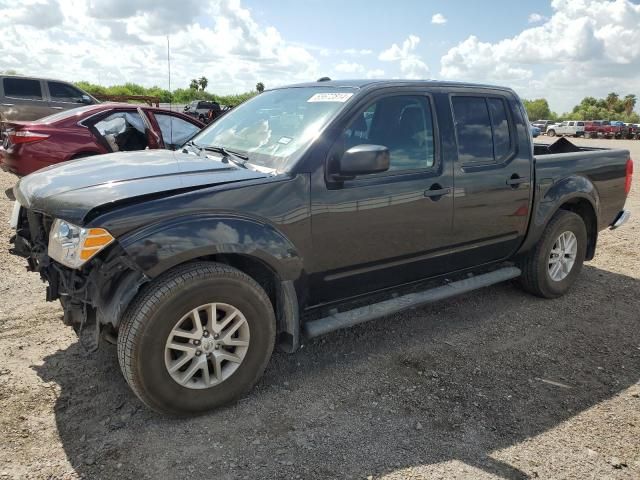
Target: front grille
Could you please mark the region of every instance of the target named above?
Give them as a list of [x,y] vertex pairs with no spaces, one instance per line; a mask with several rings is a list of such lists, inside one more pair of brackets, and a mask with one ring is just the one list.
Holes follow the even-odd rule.
[[29,233],[30,241],[32,248],[34,254],[42,254],[46,253],[49,238],[49,234],[53,222],[53,218],[42,213],[27,209],[26,209],[26,215],[27,225],[21,225],[22,227],[26,227]]

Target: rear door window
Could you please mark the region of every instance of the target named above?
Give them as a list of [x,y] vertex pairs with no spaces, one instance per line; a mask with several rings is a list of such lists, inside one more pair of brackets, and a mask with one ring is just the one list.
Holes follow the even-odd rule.
[[485,99],[481,97],[475,97],[457,96],[452,98],[458,146],[459,157],[462,162],[466,164],[473,163],[490,163],[494,162],[491,120],[489,114]]
[[41,84],[39,80],[17,78],[4,78],[3,83],[4,93],[6,97],[19,98],[34,100],[42,100],[42,93]]
[[82,99],[83,93],[78,89],[68,84],[59,82],[48,82],[49,93],[52,101],[76,103],[80,102]]
[[512,130],[506,106],[505,100],[501,98],[489,97],[454,96],[452,98],[459,157],[463,164],[483,164],[501,162],[512,152],[514,143],[512,136]]

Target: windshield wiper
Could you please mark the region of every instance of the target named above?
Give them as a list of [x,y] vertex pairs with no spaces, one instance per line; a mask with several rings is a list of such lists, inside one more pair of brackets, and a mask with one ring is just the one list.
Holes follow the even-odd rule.
[[219,146],[211,146],[201,147],[196,145],[197,148],[203,149],[210,152],[217,153],[224,155],[224,158],[231,160],[235,164],[239,166],[245,168],[249,168],[245,165],[248,161],[249,157],[241,153],[226,149],[225,147]]
[[[186,149],[184,147],[195,147],[198,151],[199,154],[203,149],[203,147],[199,145],[192,141],[189,141],[183,146],[183,151]],[[188,152],[183,152],[185,153],[187,153]]]

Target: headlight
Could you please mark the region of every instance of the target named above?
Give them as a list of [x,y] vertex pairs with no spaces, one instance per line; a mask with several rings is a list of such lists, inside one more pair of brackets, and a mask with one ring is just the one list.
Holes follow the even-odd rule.
[[49,238],[48,251],[48,256],[68,267],[76,269],[80,267],[112,242],[115,240],[109,232],[101,228],[83,228],[72,224],[63,220],[56,219],[52,226]]

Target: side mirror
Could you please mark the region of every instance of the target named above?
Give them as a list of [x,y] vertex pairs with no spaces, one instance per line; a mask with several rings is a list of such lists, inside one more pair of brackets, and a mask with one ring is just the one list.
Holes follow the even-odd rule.
[[82,95],[79,102],[80,103],[87,105],[91,104],[92,102],[91,98],[87,95]]
[[344,153],[339,163],[339,172],[333,177],[339,180],[344,180],[353,178],[356,176],[383,172],[389,170],[390,160],[390,153],[388,148],[380,145],[362,144],[351,148]]

